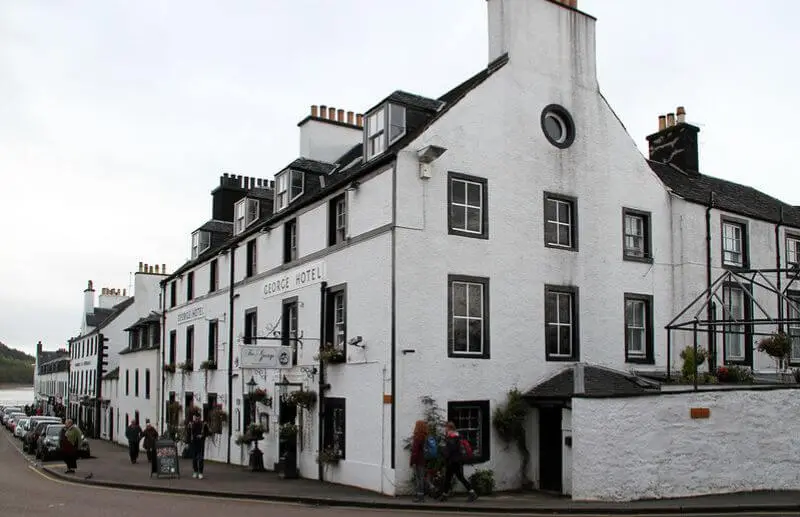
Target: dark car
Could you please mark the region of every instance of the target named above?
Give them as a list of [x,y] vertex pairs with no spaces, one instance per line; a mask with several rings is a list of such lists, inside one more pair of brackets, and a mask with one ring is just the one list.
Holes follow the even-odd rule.
[[60,451],[60,433],[64,426],[63,424],[53,424],[51,423],[46,425],[37,442],[36,451],[36,457],[45,461],[52,459],[57,456]]
[[42,432],[47,425],[57,423],[61,423],[59,419],[52,417],[32,417],[33,421],[31,425],[31,430],[26,433],[23,443],[23,451],[33,454],[36,450],[37,444]]

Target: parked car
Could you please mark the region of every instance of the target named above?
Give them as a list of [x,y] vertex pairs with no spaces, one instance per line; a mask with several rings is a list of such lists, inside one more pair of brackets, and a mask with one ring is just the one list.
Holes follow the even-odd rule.
[[27,418],[22,418],[18,421],[14,431],[14,436],[19,439],[22,439],[27,431],[27,426],[29,422],[29,418],[25,417]]
[[47,461],[55,457],[60,450],[60,444],[59,442],[61,429],[65,428],[63,424],[46,424],[45,428],[41,434],[37,443],[36,452],[36,458]]
[[2,412],[0,412],[0,422],[4,425],[6,424],[6,420],[8,416],[12,413],[16,412],[20,412],[23,410],[16,406],[8,406],[3,408]]
[[9,415],[6,420],[6,426],[13,434],[17,421],[22,418],[26,418],[25,413],[21,412],[14,412]]
[[32,422],[30,426],[31,430],[26,435],[23,441],[23,451],[32,454],[36,452],[36,447],[41,434],[48,424],[60,424],[61,420],[55,417],[32,417]]

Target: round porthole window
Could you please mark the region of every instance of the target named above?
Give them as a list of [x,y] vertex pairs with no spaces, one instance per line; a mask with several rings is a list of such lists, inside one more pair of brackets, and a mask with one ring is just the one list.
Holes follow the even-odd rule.
[[549,105],[542,111],[541,120],[542,129],[546,137],[550,143],[559,148],[566,148],[570,146],[574,140],[574,126],[572,118],[569,114],[563,107],[556,105]]

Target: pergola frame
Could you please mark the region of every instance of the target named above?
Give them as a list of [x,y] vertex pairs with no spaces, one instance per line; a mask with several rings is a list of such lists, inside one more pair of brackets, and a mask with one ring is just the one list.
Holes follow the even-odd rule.
[[[667,332],[667,379],[671,378],[672,331],[692,332],[694,353],[696,358],[698,349],[698,332],[708,332],[709,348],[716,343],[716,335],[720,330],[725,334],[741,334],[755,336],[768,336],[787,327],[800,327],[800,299],[793,299],[788,295],[791,288],[800,277],[800,267],[770,269],[731,269],[726,271],[679,313],[665,328]],[[746,301],[753,306],[751,317],[746,319],[733,318],[719,291],[727,286],[738,286],[742,291]],[[777,317],[773,317],[757,299],[757,294],[766,294],[761,296],[762,300],[769,296],[774,296],[777,303]],[[723,316],[721,320],[709,319],[715,311],[717,302],[722,308]],[[697,390],[697,364],[695,364],[693,389]],[[784,307],[797,317],[789,318],[784,315]],[[745,326],[745,331],[732,330],[732,326]],[[781,281],[785,276],[789,279],[785,286],[781,286]],[[778,282],[769,279],[766,275],[772,275]],[[800,291],[800,282],[795,285]],[[746,347],[754,344],[745,343]],[[712,357],[716,357],[716,351]]]

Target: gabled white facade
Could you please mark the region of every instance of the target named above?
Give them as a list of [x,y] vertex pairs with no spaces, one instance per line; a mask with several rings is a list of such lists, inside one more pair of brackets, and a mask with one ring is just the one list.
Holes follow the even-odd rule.
[[[495,437],[490,416],[514,387],[524,391],[575,363],[589,363],[624,371],[663,372],[668,362],[664,326],[707,286],[705,207],[682,199],[664,185],[600,93],[596,79],[594,19],[563,3],[547,0],[488,0],[490,65],[473,87],[451,92],[446,103],[394,94],[364,117],[367,121],[382,106],[405,106],[402,129],[387,123],[385,142],[377,142],[361,158],[370,162],[351,182],[336,183],[349,167],[363,167],[359,160],[339,164],[322,182],[337,187],[279,205],[274,216],[169,277],[163,287],[177,299],[166,308],[163,364],[168,365],[161,404],[173,399],[183,405],[183,419],[190,405],[221,404],[231,420],[207,446],[206,459],[247,464],[249,449],[233,442],[253,419],[269,428],[259,445],[267,468],[276,468],[286,447],[279,438],[279,426],[289,421],[300,427],[296,453],[300,475],[396,494],[407,490],[411,476],[405,442],[422,413],[421,397],[431,397],[474,443],[479,468],[493,468],[498,490],[516,487],[520,482],[518,453]],[[527,432],[531,457],[527,475],[536,487],[569,492],[571,484],[571,411],[559,406],[556,411],[531,409]],[[786,267],[785,228],[750,218],[747,222],[751,267]],[[298,345],[293,368],[242,368],[241,350],[251,336],[261,337],[250,345]],[[303,155],[345,147],[348,131],[304,132],[301,141]],[[712,281],[721,271],[722,213],[710,210]],[[281,400],[294,390],[315,391],[322,400],[295,415]],[[321,364],[317,357],[321,342],[341,347],[344,362]],[[250,405],[246,398],[250,379],[272,397],[272,404]],[[316,461],[321,450],[331,447],[340,453],[339,463],[321,468]],[[548,432],[559,452],[552,461],[539,453]],[[207,289],[211,260],[216,261],[218,282],[213,293]],[[381,128],[364,127],[364,142],[380,138]],[[756,353],[755,370],[770,370],[769,361]],[[674,343],[669,363],[675,368],[682,343]],[[199,363],[214,358],[216,369],[202,370]],[[305,171],[304,181],[321,179]]]

